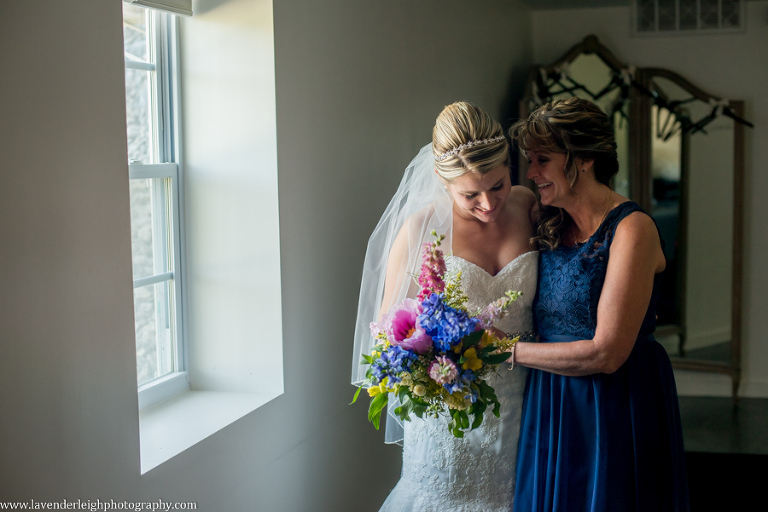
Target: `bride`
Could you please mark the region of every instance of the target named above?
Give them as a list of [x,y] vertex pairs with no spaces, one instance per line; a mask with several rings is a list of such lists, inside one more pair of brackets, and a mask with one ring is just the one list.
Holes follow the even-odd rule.
[[[508,145],[500,125],[480,109],[463,101],[447,106],[436,119],[432,144],[425,146],[407,168],[403,180],[370,239],[365,260],[355,337],[353,384],[362,383],[366,368],[360,364],[361,354],[370,353],[373,343],[368,324],[406,297],[414,297],[419,289],[412,276],[418,273],[422,243],[432,241],[431,231],[447,235],[440,248],[445,251],[448,272],[460,272],[469,310],[480,308],[511,290],[524,292],[494,328],[506,333],[525,333],[532,329],[531,303],[535,294],[538,254],[530,250],[529,239],[533,236],[532,219],[536,203],[534,194],[525,187],[511,185]],[[511,510],[514,493],[515,467],[522,401],[527,369],[514,368],[505,363],[500,371],[489,377],[501,404],[500,419],[487,411],[481,426],[458,439],[448,431],[446,417],[421,419],[416,417],[402,424],[391,411],[397,403],[389,403],[385,441],[403,444],[402,477],[385,502],[380,511],[490,512]]]

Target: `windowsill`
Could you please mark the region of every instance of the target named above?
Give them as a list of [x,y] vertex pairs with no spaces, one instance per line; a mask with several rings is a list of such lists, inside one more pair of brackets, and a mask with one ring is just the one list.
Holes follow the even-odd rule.
[[275,398],[281,393],[246,393],[199,391],[189,391],[140,412],[141,472],[143,474],[175,456]]

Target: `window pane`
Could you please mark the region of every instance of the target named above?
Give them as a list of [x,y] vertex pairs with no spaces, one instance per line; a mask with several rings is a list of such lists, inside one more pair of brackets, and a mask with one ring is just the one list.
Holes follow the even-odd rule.
[[679,20],[680,30],[696,30],[698,27],[698,11],[697,0],[680,0],[679,5]]
[[676,28],[676,0],[658,0],[658,27],[660,31],[675,30]]
[[707,29],[716,29],[719,25],[719,0],[701,0],[700,6],[701,10],[701,27]]
[[722,10],[722,27],[737,28],[741,27],[741,3],[737,0],[722,0],[721,6]]
[[123,22],[124,50],[128,59],[133,59],[147,62],[149,58],[147,34],[147,10],[136,6],[123,3]]
[[128,151],[128,160],[145,163],[153,163],[152,156],[153,152],[151,140],[152,136],[151,130],[150,97],[150,77],[151,71],[131,69],[125,69],[126,83],[126,107]]
[[140,386],[156,378],[161,377],[174,371],[173,334],[172,330],[173,322],[171,317],[173,280],[134,289],[134,301],[136,336],[137,364],[138,385]]
[[152,179],[130,179],[131,226],[133,270],[133,278],[138,279],[167,272],[173,271],[172,258],[172,246],[170,238],[171,229],[169,212],[170,206],[170,178],[156,178]]
[[128,160],[146,163],[154,163],[157,150],[155,142],[156,136],[156,115],[155,94],[156,73],[154,69],[155,61],[152,42],[154,22],[149,10],[130,5],[124,4],[123,28],[125,61],[146,66],[139,69],[127,67],[125,71],[126,85],[126,102],[128,149]]
[[655,0],[638,0],[637,5],[637,30],[641,32],[654,32],[656,29],[656,9]]

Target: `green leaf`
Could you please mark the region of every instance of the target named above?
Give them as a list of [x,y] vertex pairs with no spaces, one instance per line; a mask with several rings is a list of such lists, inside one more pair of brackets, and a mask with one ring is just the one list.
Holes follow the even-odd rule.
[[469,417],[466,411],[460,411],[461,428],[464,429],[468,429],[470,425],[469,418]]
[[481,331],[475,331],[464,337],[462,340],[465,350],[470,347],[475,345],[481,340],[483,333],[482,329]]
[[478,358],[483,359],[483,357],[489,354],[490,354],[496,350],[496,347],[492,345],[488,345],[478,350],[477,349],[477,354]]
[[482,361],[488,364],[499,364],[505,362],[510,358],[510,353],[505,352],[498,354],[493,354],[483,355],[479,357]]
[[474,411],[474,420],[472,424],[472,429],[478,428],[481,425],[486,407],[485,403],[479,401],[474,404],[476,406]]
[[481,381],[477,383],[481,395],[492,401],[498,401],[494,388],[492,387],[484,381]]
[[382,411],[386,406],[388,402],[388,394],[382,393],[373,398],[371,402],[369,407],[368,418],[377,430],[379,429],[380,420]]
[[423,417],[426,412],[428,408],[428,405],[416,402],[413,402],[413,411],[416,416],[420,418],[424,418]]
[[356,392],[355,393],[352,402],[348,405],[350,405],[354,404],[357,400],[360,393],[363,388],[361,386],[359,387],[358,387]]
[[399,407],[395,408],[395,412],[401,420],[406,421],[409,419],[410,415],[413,410],[413,403],[409,396],[405,395],[401,400],[401,404]]

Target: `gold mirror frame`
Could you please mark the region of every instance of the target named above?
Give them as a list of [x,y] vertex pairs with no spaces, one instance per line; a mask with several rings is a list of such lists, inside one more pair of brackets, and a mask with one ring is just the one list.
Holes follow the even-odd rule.
[[[685,101],[699,101],[706,105],[723,105],[732,118],[742,120],[744,109],[743,101],[725,101],[704,91],[673,71],[659,68],[632,68],[624,64],[594,36],[590,35],[567,51],[561,58],[547,66],[531,66],[524,95],[519,107],[521,119],[527,117],[534,107],[553,98],[569,94],[573,88],[575,95],[591,99],[600,98],[611,86],[598,90],[589,90],[576,80],[570,80],[567,76],[568,67],[580,57],[586,55],[598,57],[605,66],[615,90],[618,84],[625,86],[620,93],[624,101],[620,112],[613,112],[628,121],[626,171],[629,182],[628,195],[648,212],[652,212],[652,113],[655,105],[666,105],[673,115],[681,113],[686,109],[665,103],[655,89],[656,80],[662,79],[672,83],[690,98]],[[686,357],[684,347],[687,328],[685,314],[686,289],[685,282],[685,270],[688,222],[686,211],[686,184],[691,171],[688,138],[683,134],[680,164],[682,177],[681,181],[678,241],[683,267],[678,269],[676,301],[677,319],[674,324],[658,326],[657,333],[661,335],[678,335],[680,340],[679,353],[684,355],[669,355],[675,369],[725,374],[732,380],[732,396],[736,400],[741,374],[741,337],[743,257],[744,123],[733,120],[733,173],[732,177],[733,201],[730,291],[730,361],[719,361]],[[518,169],[518,182],[536,191],[533,183],[525,177],[528,163],[520,155]],[[558,94],[540,96],[542,91]],[[547,86],[556,83],[554,89]],[[626,87],[631,77],[631,86]]]

